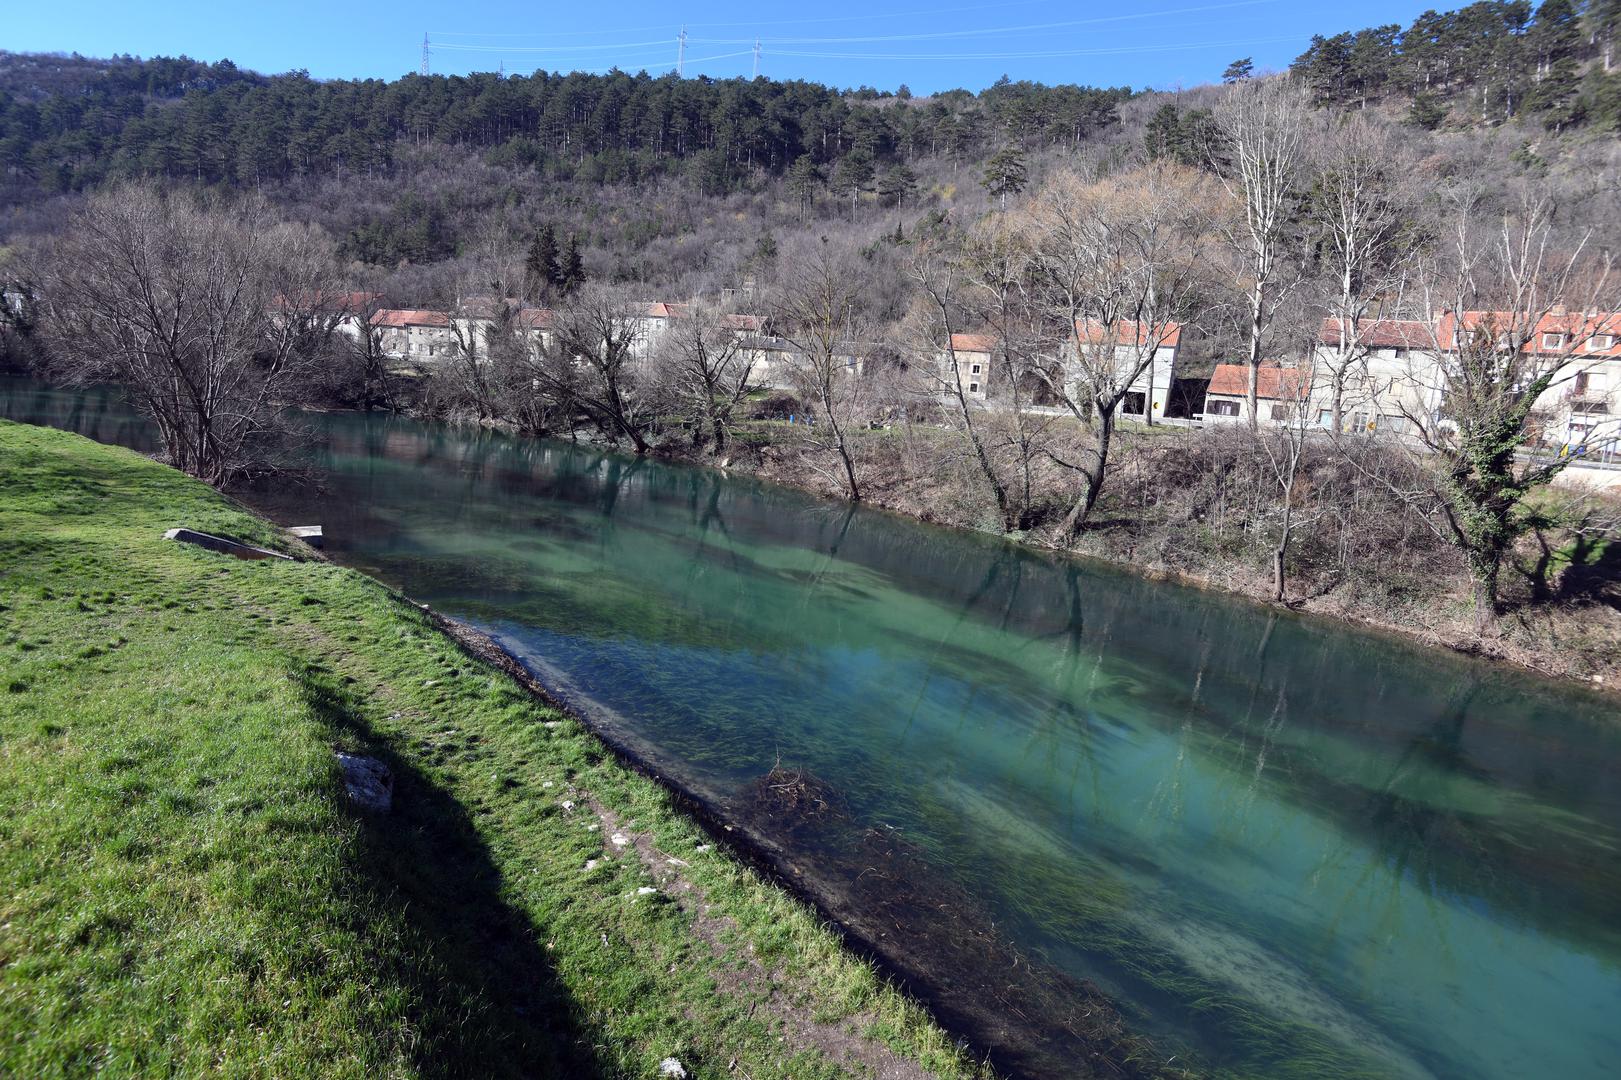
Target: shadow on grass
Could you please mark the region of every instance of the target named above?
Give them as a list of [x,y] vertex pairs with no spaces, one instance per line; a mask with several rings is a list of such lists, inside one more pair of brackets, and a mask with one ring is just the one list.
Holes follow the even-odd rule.
[[380,973],[412,993],[413,1056],[423,1076],[441,1078],[500,1076],[594,1078],[609,1074],[595,1056],[590,1030],[580,1022],[579,1009],[560,981],[529,920],[502,898],[502,877],[463,805],[376,739],[340,688],[316,670],[298,675],[311,705],[336,734],[348,735],[393,770],[395,807],[390,815],[365,818],[353,870],[365,909],[398,911],[414,938],[402,948],[379,948]]

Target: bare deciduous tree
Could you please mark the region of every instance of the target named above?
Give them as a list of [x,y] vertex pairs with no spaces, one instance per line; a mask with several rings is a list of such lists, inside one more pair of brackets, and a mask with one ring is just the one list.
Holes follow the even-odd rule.
[[1285,76],[1235,82],[1217,105],[1213,114],[1222,145],[1209,148],[1211,163],[1237,205],[1236,219],[1229,230],[1229,240],[1240,257],[1240,279],[1247,296],[1246,336],[1248,351],[1248,411],[1251,428],[1256,427],[1258,370],[1262,361],[1266,333],[1276,306],[1300,278],[1288,268],[1287,252],[1291,205],[1299,190],[1312,112],[1307,93]]
[[131,186],[99,193],[84,204],[41,268],[42,298],[50,344],[59,375],[75,382],[106,381],[121,384],[158,429],[168,459],[176,468],[220,486],[256,462],[265,435],[278,426],[279,411],[301,396],[326,336],[320,331],[334,286],[332,251],[325,236],[312,228],[276,222],[256,200],[232,209],[216,202]]
[[865,325],[860,317],[862,277],[849,253],[825,241],[790,261],[780,287],[775,316],[779,331],[792,347],[790,359],[793,380],[800,395],[816,408],[817,443],[836,454],[846,494],[854,502],[862,497],[851,436],[860,415],[869,380],[862,378],[856,344]]
[[[1062,526],[1069,536],[1078,532],[1095,506],[1106,478],[1119,405],[1147,373],[1205,292],[1201,287],[1205,250],[1211,224],[1212,194],[1203,175],[1173,163],[1161,161],[1090,184],[1072,173],[1060,174],[1046,185],[1032,210],[1033,248],[1050,315],[1058,325],[1059,352],[1045,367],[1052,395],[1078,420],[1092,428],[1093,444],[1080,461],[1053,459],[1082,476],[1082,488]],[[1153,401],[1145,394],[1144,413],[1151,413]]]
[[1366,321],[1377,303],[1384,312],[1398,306],[1404,290],[1406,272],[1423,234],[1415,218],[1419,196],[1412,162],[1386,124],[1365,113],[1352,115],[1316,132],[1312,147],[1315,181],[1307,207],[1317,234],[1326,287],[1326,307],[1334,337],[1320,353],[1316,365],[1329,398],[1334,431],[1342,431],[1347,384],[1367,356]]
[[[969,443],[976,469],[993,496],[1003,533],[1015,530],[1020,516],[988,448],[983,422],[986,414],[981,402],[970,393],[958,355],[964,316],[960,294],[965,285],[965,269],[961,238],[943,231],[919,235],[913,242],[910,272],[923,297],[924,309],[919,318],[916,351],[923,353],[916,369],[922,374],[925,394],[947,401],[947,413]],[[978,383],[982,388],[989,383],[989,373],[982,372]],[[985,353],[994,352],[996,343],[987,339]]]
[[591,282],[578,290],[556,309],[544,346],[550,353],[544,368],[557,395],[587,417],[609,441],[628,440],[639,455],[652,448],[654,423],[668,399],[650,356],[648,306],[617,287]]
[[698,300],[681,308],[657,348],[658,377],[672,395],[684,418],[693,425],[693,446],[698,449],[710,444],[717,455],[725,452],[736,409],[759,385],[754,379],[755,356],[747,349],[748,333],[758,333],[759,320],[753,316],[736,313]]

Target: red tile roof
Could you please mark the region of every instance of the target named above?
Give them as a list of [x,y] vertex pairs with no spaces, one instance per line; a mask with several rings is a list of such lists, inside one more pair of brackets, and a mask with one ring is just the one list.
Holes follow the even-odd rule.
[[[1621,357],[1621,312],[1589,313],[1551,313],[1542,315],[1524,347],[1525,353],[1536,354]],[[1454,347],[1460,326],[1467,332],[1505,328],[1523,329],[1524,314],[1502,311],[1466,311],[1460,315],[1448,311],[1440,320],[1440,340],[1445,347]],[[1592,336],[1609,336],[1615,339],[1609,348],[1590,351],[1586,344]],[[1565,335],[1563,343],[1556,347],[1544,347],[1543,335],[1554,333]]]
[[373,310],[383,298],[382,293],[355,291],[329,294],[318,291],[311,294],[300,294],[295,301],[285,296],[277,296],[275,300],[276,309],[283,310],[306,305],[315,310],[332,313],[347,314],[361,314]]
[[1088,345],[1105,344],[1111,336],[1120,345],[1130,344],[1145,345],[1156,342],[1158,347],[1176,348],[1179,344],[1181,328],[1179,323],[1169,321],[1157,326],[1152,324],[1141,328],[1135,321],[1121,320],[1111,329],[1095,319],[1080,319],[1075,323],[1077,338]]
[[[1303,369],[1281,367],[1275,364],[1263,364],[1257,369],[1258,399],[1298,401],[1303,398],[1310,384]],[[1246,397],[1248,392],[1248,364],[1217,364],[1206,393],[1221,396]]]
[[440,328],[449,328],[450,318],[446,312],[416,309],[380,309],[370,318],[373,326],[401,328],[413,326],[422,326]]
[[959,333],[950,335],[950,347],[952,351],[961,352],[990,353],[994,350],[996,340],[994,336],[986,334]]
[[[1357,322],[1361,344],[1370,348],[1434,348],[1436,341],[1433,325],[1423,320],[1364,319]],[[1319,334],[1319,343],[1338,346],[1340,339],[1340,319],[1326,317],[1322,322]]]
[[519,329],[531,330],[548,329],[554,324],[555,313],[549,309],[539,308],[523,308],[514,314],[514,323]]

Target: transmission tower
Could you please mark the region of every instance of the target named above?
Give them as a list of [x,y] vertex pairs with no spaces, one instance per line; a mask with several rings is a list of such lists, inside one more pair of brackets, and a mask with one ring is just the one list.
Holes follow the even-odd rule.
[[423,40],[420,67],[420,74],[427,77],[430,73],[430,44],[428,35],[425,31]]
[[678,38],[678,56],[675,70],[679,78],[683,72],[684,58],[687,36],[686,28],[683,25]]
[[761,43],[757,37],[753,51],[753,77],[757,79],[760,73]]

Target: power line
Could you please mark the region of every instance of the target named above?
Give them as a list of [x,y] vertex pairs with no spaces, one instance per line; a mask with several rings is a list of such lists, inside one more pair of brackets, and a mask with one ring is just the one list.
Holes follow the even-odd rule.
[[[994,34],[1010,34],[1073,28],[1122,22],[1164,18],[1215,11],[1274,4],[1281,0],[1231,0],[1227,2],[1148,12],[1141,12],[1063,21],[965,30],[851,37],[793,38],[774,39],[774,45],[849,44],[976,38]],[[715,39],[693,38],[707,44],[748,44],[747,39]]]
[[1204,42],[1147,46],[1127,46],[1070,50],[1014,51],[987,53],[942,53],[938,54],[841,52],[776,50],[773,55],[801,58],[903,61],[962,61],[1055,58],[1089,56],[1148,54],[1216,48],[1240,48],[1256,45],[1280,43],[1299,40],[1294,36],[1238,41]]

